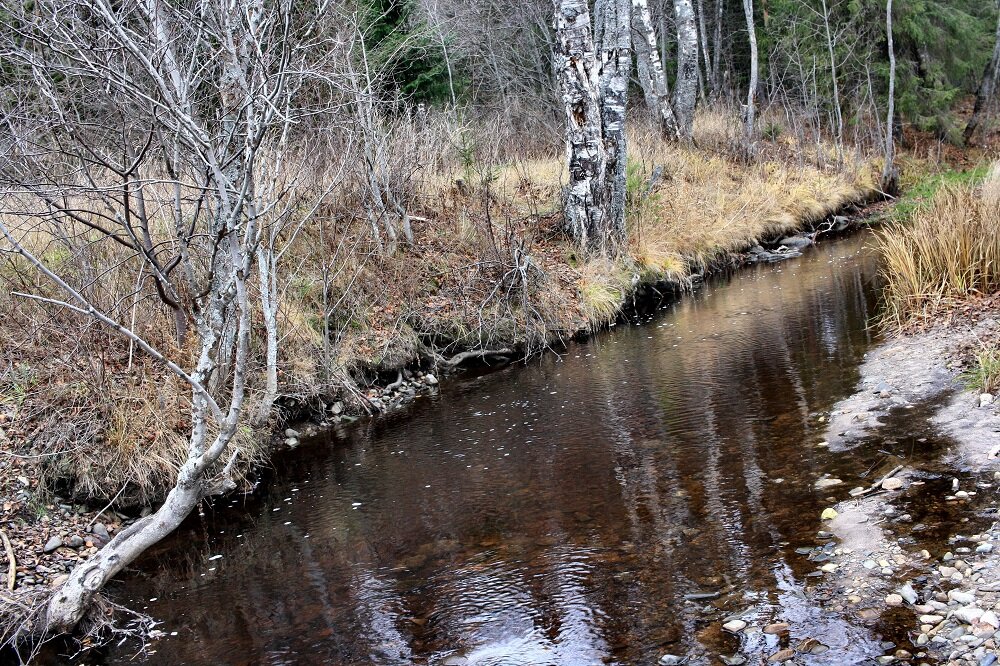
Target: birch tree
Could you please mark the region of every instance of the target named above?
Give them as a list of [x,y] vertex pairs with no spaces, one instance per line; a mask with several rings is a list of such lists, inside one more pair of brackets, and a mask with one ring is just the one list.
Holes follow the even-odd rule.
[[605,149],[605,183],[609,190],[608,197],[607,229],[602,238],[605,252],[613,252],[624,240],[626,235],[625,215],[627,152],[626,117],[628,90],[633,60],[631,30],[631,0],[598,0],[603,7],[602,15],[604,24],[598,58],[601,65],[599,88]]
[[673,5],[677,29],[678,58],[676,83],[674,89],[674,109],[682,138],[690,141],[693,137],[694,114],[698,92],[699,69],[698,64],[698,35],[695,15],[691,0],[673,0]]
[[750,46],[750,76],[746,106],[744,110],[745,135],[748,154],[753,154],[756,128],[756,96],[758,84],[758,51],[754,18],[753,0],[743,0],[744,11]]
[[884,158],[884,167],[881,178],[881,187],[883,192],[887,194],[894,194],[898,188],[898,172],[894,163],[894,137],[895,95],[896,61],[893,40],[892,13],[892,0],[886,0],[886,29],[889,66],[889,79],[888,104],[886,124]]
[[554,57],[565,116],[569,181],[564,204],[566,226],[572,237],[588,252],[614,254],[625,238],[625,176],[627,149],[624,120],[627,103],[627,88],[631,66],[630,5],[628,0],[600,0],[594,10],[598,17],[600,53],[596,49],[587,0],[554,0],[556,42]]
[[633,0],[632,4],[633,31],[638,77],[647,107],[655,113],[663,132],[669,138],[675,140],[680,139],[680,131],[670,100],[666,77],[657,46],[658,41],[647,0]]
[[[103,548],[77,565],[47,603],[44,631],[67,631],[79,622],[102,586],[147,549],[173,531],[205,497],[234,488],[232,474],[239,452],[234,443],[244,418],[250,369],[250,344],[255,298],[251,283],[257,256],[263,259],[261,289],[265,319],[273,319],[277,291],[277,248],[283,223],[300,209],[297,201],[279,207],[274,170],[284,165],[274,148],[298,121],[320,108],[297,109],[293,99],[311,68],[296,44],[304,36],[321,47],[308,7],[284,2],[264,3],[260,0],[216,0],[169,3],[159,0],[44,0],[22,11],[0,14],[3,56],[12,71],[34,83],[34,132],[17,127],[23,138],[2,173],[14,209],[0,216],[0,242],[37,270],[48,286],[18,296],[71,311],[105,325],[186,384],[191,391],[190,432],[186,457],[162,506],[118,532]],[[92,279],[60,273],[38,249],[40,237],[83,234],[89,243],[111,242],[132,252],[121,261],[158,272],[158,280],[180,299],[197,335],[191,362],[177,349],[166,350],[95,301]],[[319,77],[307,97],[323,99],[326,77]],[[71,159],[48,160],[44,156],[69,144]],[[139,209],[150,223],[135,222]]]

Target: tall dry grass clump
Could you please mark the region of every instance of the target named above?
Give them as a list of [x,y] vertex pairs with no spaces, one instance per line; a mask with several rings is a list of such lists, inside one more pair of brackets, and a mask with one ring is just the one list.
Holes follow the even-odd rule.
[[908,223],[895,223],[877,235],[877,247],[883,259],[886,305],[884,325],[898,330],[932,317],[956,302],[975,295],[993,292],[1000,288],[1000,163],[996,163],[980,186],[947,186],[941,189],[927,207],[919,210]]

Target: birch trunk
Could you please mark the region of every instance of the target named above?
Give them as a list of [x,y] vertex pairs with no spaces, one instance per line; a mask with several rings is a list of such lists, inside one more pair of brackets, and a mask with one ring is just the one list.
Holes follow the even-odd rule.
[[596,49],[586,0],[554,0],[557,41],[555,59],[566,117],[566,135],[570,180],[565,202],[565,220],[568,231],[587,252],[609,255],[616,253],[625,239],[625,212],[627,143],[625,129],[628,85],[632,60],[630,27],[631,19],[631,0],[598,0],[594,14],[599,17],[600,48]]
[[273,243],[266,247],[262,241],[256,249],[261,303],[260,307],[264,324],[266,344],[265,349],[265,385],[264,392],[252,421],[254,426],[261,426],[267,422],[270,417],[278,392],[277,358],[278,354],[278,324],[277,319],[279,303],[277,289],[277,263]]
[[988,112],[990,104],[994,102],[996,89],[1000,72],[1000,2],[998,2],[998,16],[994,49],[991,57],[986,66],[977,94],[973,112],[968,124],[964,132],[964,140],[967,145],[973,140]]
[[826,0],[821,0],[828,55],[830,62],[836,131],[835,137],[838,153],[838,157],[842,159],[843,133],[843,117],[841,105],[838,77],[838,73],[834,49],[834,45],[830,27],[829,17],[829,13]]
[[753,0],[743,0],[744,10],[750,46],[750,77],[745,115],[745,132],[748,154],[753,155],[756,131],[756,95],[758,84],[758,51],[754,19]]
[[657,47],[657,38],[647,0],[632,0],[632,17],[638,76],[647,107],[655,113],[665,135],[674,140],[680,139],[678,124],[670,102],[670,97],[665,73]]
[[713,42],[714,44],[713,63],[711,75],[710,95],[710,99],[714,100],[718,99],[720,82],[719,77],[721,65],[722,39],[722,24],[724,12],[724,7],[723,0],[717,0],[716,4],[714,34]]
[[691,0],[673,0],[674,11],[677,26],[678,60],[677,80],[675,87],[674,109],[677,119],[682,139],[691,140],[693,136],[693,128],[694,114],[698,91],[698,42],[696,22]]
[[710,85],[713,76],[711,59],[709,50],[708,35],[707,30],[704,4],[704,0],[698,0],[696,5],[698,21],[699,37],[704,68],[703,83],[711,89]]
[[595,236],[599,239],[605,227],[605,189],[606,159],[599,94],[599,70],[593,42],[591,23],[587,0],[554,0],[556,43],[555,62],[566,119],[566,139],[569,170],[569,183],[564,205],[566,230],[584,248],[589,248],[594,242]]
[[894,135],[893,131],[894,123],[895,87],[896,61],[894,51],[892,20],[892,0],[887,0],[886,7],[886,25],[888,52],[890,67],[889,80],[888,104],[885,143],[885,162],[881,180],[881,186],[884,193],[889,194],[894,194],[898,187],[898,173],[894,164]]
[[599,87],[606,161],[605,166],[605,182],[608,189],[608,206],[605,218],[607,227],[601,238],[602,250],[605,254],[613,254],[625,239],[625,216],[627,149],[626,124],[627,96],[632,64],[631,33],[631,0],[598,0],[605,5],[602,13],[604,21],[600,51],[601,72],[599,78]]

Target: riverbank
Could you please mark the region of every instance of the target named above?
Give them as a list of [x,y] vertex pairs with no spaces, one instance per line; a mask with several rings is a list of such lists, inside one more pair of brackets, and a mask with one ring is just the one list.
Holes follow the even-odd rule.
[[[803,155],[779,143],[764,148],[759,163],[748,166],[723,154],[665,144],[640,135],[635,142],[637,161],[630,178],[630,223],[634,232],[628,252],[616,261],[581,261],[557,229],[559,158],[507,167],[487,186],[460,185],[428,190],[424,222],[415,224],[416,247],[386,259],[359,252],[341,257],[354,273],[335,280],[322,300],[314,287],[324,270],[304,248],[300,257],[301,287],[283,294],[281,327],[288,342],[282,350],[279,416],[263,429],[243,428],[240,440],[242,474],[248,483],[276,446],[296,446],[301,433],[286,429],[285,419],[308,413],[317,423],[341,422],[398,408],[423,392],[433,392],[441,377],[464,362],[506,363],[608,326],[643,292],[653,296],[668,290],[683,291],[710,271],[744,262],[779,260],[796,255],[809,238],[781,239],[800,230],[832,231],[844,227],[843,218],[817,229],[821,221],[873,197],[876,168],[862,164],[836,169],[797,163]],[[11,543],[11,579],[0,600],[7,635],[20,626],[22,617],[77,564],[161,498],[184,454],[187,398],[175,381],[90,326],[77,330],[82,348],[101,343],[106,374],[95,376],[74,350],[19,336],[17,327],[5,327],[4,347],[11,352],[0,395],[0,435],[5,453],[0,462],[0,522]],[[328,330],[336,345],[324,343],[320,313],[333,296],[344,302]],[[529,258],[522,273],[512,274],[507,264],[515,248]],[[702,146],[715,146],[711,126],[702,133]],[[340,242],[364,229],[343,228]]]
[[[847,454],[873,436],[892,437],[904,420],[928,431],[912,445],[921,448],[938,439],[940,451],[933,465],[915,465],[911,456],[885,456],[879,468],[841,499],[838,492],[822,517],[829,522],[816,538],[827,543],[816,548],[825,579],[815,593],[826,596],[834,607],[866,621],[889,618],[910,637],[906,645],[889,645],[877,663],[910,662],[991,666],[1000,656],[1000,520],[996,500],[1000,477],[1000,414],[997,409],[995,375],[991,363],[1000,327],[1000,298],[992,287],[991,270],[983,255],[996,250],[992,235],[974,230],[982,215],[996,215],[991,204],[980,210],[980,201],[995,196],[1000,174],[983,170],[984,184],[963,184],[961,191],[948,188],[924,212],[917,211],[914,231],[906,227],[887,231],[880,245],[896,255],[882,270],[903,266],[913,275],[892,274],[889,281],[918,283],[922,268],[938,261],[973,264],[948,271],[941,266],[920,278],[935,282],[938,288],[914,287],[903,300],[887,310],[904,326],[865,357],[856,391],[821,418],[827,423],[821,446]],[[941,215],[957,216],[950,233],[973,236],[981,246],[963,253],[961,244],[911,241],[907,235],[934,237],[921,226],[941,224]],[[827,479],[825,488],[847,488],[860,480]],[[897,297],[901,287],[888,290],[889,299]]]
[[[848,171],[790,164],[793,155],[774,145],[751,169],[733,160],[670,146],[661,146],[633,175],[633,190],[645,191],[629,209],[635,234],[630,252],[617,262],[579,262],[545,213],[524,219],[506,240],[530,238],[531,279],[500,299],[495,293],[503,277],[499,260],[468,262],[485,251],[476,238],[448,238],[431,224],[416,227],[419,252],[401,252],[391,270],[398,293],[366,292],[370,302],[353,302],[351,312],[366,311],[338,334],[336,376],[321,379],[323,343],[293,344],[282,375],[283,411],[286,417],[309,412],[319,424],[342,422],[399,408],[420,394],[435,391],[441,377],[465,361],[502,364],[607,326],[638,298],[671,290],[683,291],[712,270],[745,262],[774,261],[796,256],[812,238],[794,233],[807,228],[816,233],[843,230],[848,220],[831,216],[872,197],[873,170],[860,164]],[[67,366],[27,366],[23,360],[9,373],[2,427],[9,433],[12,455],[3,460],[3,521],[11,538],[15,561],[14,594],[3,602],[13,618],[26,603],[58,583],[73,566],[156,502],[183,449],[183,394],[167,394],[173,407],[156,411],[150,399],[131,393],[134,421],[125,422],[114,383],[102,394],[81,377],[70,383],[63,377],[46,386],[46,371]],[[274,446],[296,447],[301,434],[273,420],[276,437],[248,429],[242,441],[244,474],[265,463]],[[310,292],[306,289],[290,295],[282,320],[292,338],[309,328],[315,337],[315,316],[309,314]],[[457,193],[461,200],[435,221],[446,225],[475,209],[474,197]],[[553,207],[559,190],[547,180],[552,174],[536,167],[534,192],[545,185]],[[67,384],[76,392],[70,418],[55,425]],[[141,365],[123,374],[122,386],[136,391],[136,373],[155,373],[155,368]],[[515,191],[499,186],[507,206],[526,205]],[[358,268],[370,283],[386,263]],[[676,168],[652,178],[659,159]],[[150,376],[138,384],[153,388]],[[379,298],[386,306],[372,308]]]

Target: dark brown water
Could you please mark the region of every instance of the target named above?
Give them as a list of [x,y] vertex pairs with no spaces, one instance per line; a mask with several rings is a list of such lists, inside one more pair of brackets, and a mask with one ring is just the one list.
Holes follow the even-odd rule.
[[[790,621],[793,641],[815,637],[833,650],[804,663],[856,663],[883,652],[878,628],[814,606],[802,589],[815,583],[816,564],[795,550],[814,543],[826,497],[847,491],[815,491],[813,483],[825,473],[858,479],[893,456],[933,458],[935,440],[898,432],[845,455],[818,447],[823,427],[818,416],[855,387],[858,361],[873,341],[866,327],[875,309],[874,263],[858,238],[824,244],[797,261],[749,269],[709,284],[652,316],[525,366],[447,381],[437,396],[421,399],[404,413],[346,428],[280,457],[272,482],[237,506],[217,505],[149,557],[117,592],[121,602],[152,612],[168,635],[144,657],[125,644],[106,657],[108,663],[194,664],[653,664],[665,653],[690,656],[693,663],[718,663],[713,656],[741,651],[758,661],[777,649],[778,638],[755,633],[741,639],[719,631],[720,619],[735,612],[761,622]],[[718,592],[714,601],[685,597]]]

